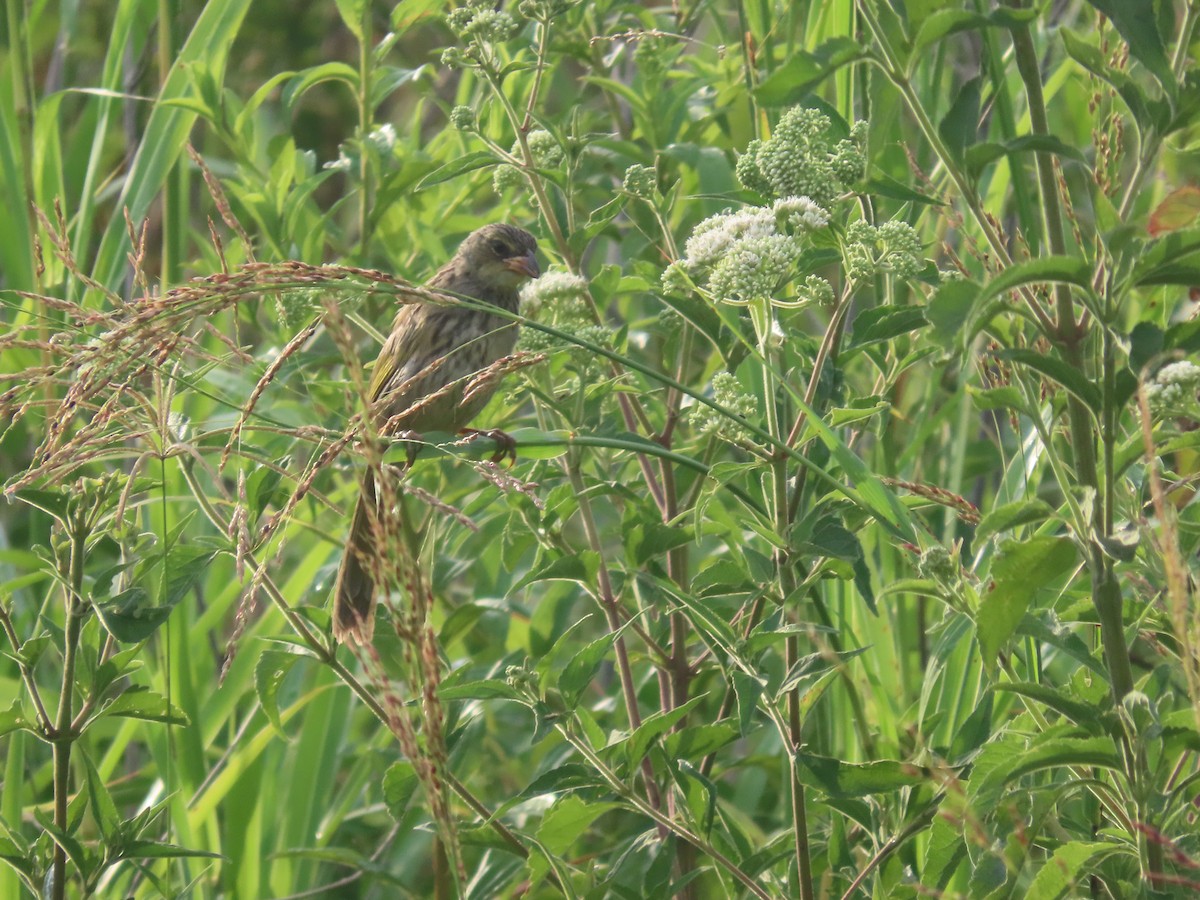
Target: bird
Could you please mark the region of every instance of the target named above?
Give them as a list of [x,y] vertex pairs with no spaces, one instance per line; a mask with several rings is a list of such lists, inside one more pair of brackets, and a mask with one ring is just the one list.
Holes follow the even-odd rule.
[[[378,427],[391,433],[441,431],[460,433],[482,409],[496,388],[493,381],[468,385],[474,375],[513,351],[518,333],[515,321],[469,306],[413,303],[401,307],[376,361],[368,393],[369,413]],[[426,286],[517,313],[521,285],[540,275],[535,237],[526,230],[503,222],[479,227],[464,239],[454,256],[433,275]],[[365,645],[371,642],[374,627],[375,587],[367,562],[374,549],[370,513],[377,501],[374,475],[369,468],[363,477],[345,549],[334,587],[333,633],[338,642]],[[496,438],[507,437],[500,432],[486,432]]]

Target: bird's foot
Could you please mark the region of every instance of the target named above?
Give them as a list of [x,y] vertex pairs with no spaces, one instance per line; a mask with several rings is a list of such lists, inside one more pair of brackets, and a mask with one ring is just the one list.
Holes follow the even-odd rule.
[[411,469],[422,448],[422,444],[424,440],[423,435],[418,432],[410,430],[405,430],[397,432],[393,437],[396,440],[405,442],[406,462],[403,469]]
[[499,429],[482,430],[469,428],[464,428],[459,433],[467,440],[471,440],[477,437],[488,437],[496,443],[497,449],[491,458],[492,463],[499,463],[506,458],[515,463],[517,442],[511,435]]

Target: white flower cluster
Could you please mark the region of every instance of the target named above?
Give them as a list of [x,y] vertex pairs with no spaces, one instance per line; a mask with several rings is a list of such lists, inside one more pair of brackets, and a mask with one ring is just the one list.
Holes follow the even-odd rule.
[[788,197],[778,200],[770,207],[751,207],[720,213],[699,223],[685,245],[685,256],[678,267],[670,267],[664,275],[664,286],[669,290],[679,289],[683,275],[705,285],[717,300],[740,305],[763,299],[772,299],[784,281],[793,273],[795,261],[801,249],[802,233],[826,226],[828,220],[825,211],[808,197]]
[[560,316],[568,307],[572,310],[582,309],[587,286],[586,280],[580,276],[573,273],[561,271],[549,271],[534,280],[527,282],[521,290],[522,307],[527,315],[534,315],[544,307],[549,307]]
[[394,125],[390,123],[385,123],[373,129],[367,136],[367,140],[384,156],[390,155],[394,149],[397,139],[397,134]]
[[847,184],[860,179],[866,166],[861,144],[865,136],[865,126],[858,122],[851,131],[851,139],[834,142],[830,136],[831,120],[817,109],[794,107],[784,114],[770,139],[752,141],[737,162],[736,173],[743,185],[762,194],[779,196],[805,195],[828,207],[845,191]]
[[[544,169],[556,168],[563,161],[563,151],[556,138],[549,132],[539,129],[529,132],[526,138],[535,166]],[[494,174],[494,188],[498,194],[505,188],[520,185],[523,180],[519,169],[514,166],[503,164],[498,166]],[[519,158],[521,154],[520,142],[515,142],[511,149],[512,155]]]
[[[760,405],[758,399],[746,390],[734,374],[727,372],[718,372],[712,379],[713,398],[717,403],[741,417],[749,418],[755,415]],[[738,420],[721,413],[705,405],[697,405],[691,408],[689,419],[700,434],[715,434],[732,441],[750,440],[751,434]]]
[[505,41],[512,37],[518,27],[516,20],[507,12],[495,9],[489,0],[472,0],[468,5],[451,11],[447,18],[448,25],[462,38],[479,40],[488,43]]
[[1170,417],[1200,419],[1200,403],[1197,399],[1197,394],[1200,389],[1200,366],[1185,360],[1168,364],[1158,371],[1153,381],[1147,385],[1145,390],[1148,404],[1155,415],[1165,418]]
[[853,223],[846,230],[843,248],[848,277],[857,281],[874,277],[878,273],[892,273],[902,278],[915,277],[924,267],[921,241],[914,229],[906,223],[898,220],[891,220],[876,227],[864,222]]

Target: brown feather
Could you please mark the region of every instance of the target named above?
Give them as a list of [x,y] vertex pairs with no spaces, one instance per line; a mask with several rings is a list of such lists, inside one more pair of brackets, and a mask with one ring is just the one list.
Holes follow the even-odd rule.
[[[513,351],[517,334],[516,323],[482,310],[458,306],[411,304],[401,308],[376,362],[370,388],[371,412],[377,427],[391,431],[461,431],[488,403],[494,388],[475,392],[464,402],[464,391],[472,376]],[[454,256],[428,281],[429,286],[516,312],[521,284],[538,271],[535,259],[536,241],[527,231],[504,224],[493,224],[477,230],[465,239]],[[338,641],[365,644],[371,641],[374,622],[375,586],[369,572],[369,559],[374,550],[370,509],[377,503],[374,477],[369,469],[364,475],[334,593],[333,630]]]

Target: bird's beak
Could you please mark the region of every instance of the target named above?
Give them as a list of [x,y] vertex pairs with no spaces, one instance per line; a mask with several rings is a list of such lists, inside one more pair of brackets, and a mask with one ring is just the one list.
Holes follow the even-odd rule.
[[530,252],[523,256],[514,257],[504,260],[503,265],[510,270],[518,274],[528,278],[535,279],[539,277],[540,273],[540,267],[533,252]]

